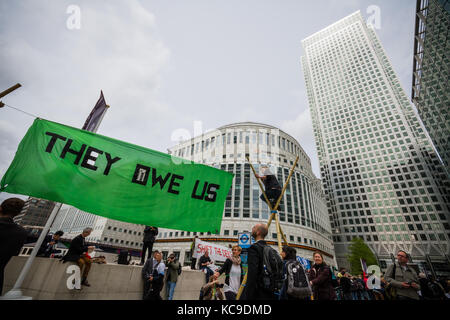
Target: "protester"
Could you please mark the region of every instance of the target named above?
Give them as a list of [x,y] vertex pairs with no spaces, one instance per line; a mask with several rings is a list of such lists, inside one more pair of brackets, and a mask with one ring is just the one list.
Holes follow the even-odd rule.
[[0,206],[0,295],[2,295],[4,276],[4,270],[12,256],[18,255],[27,238],[27,233],[24,228],[14,223],[13,218],[19,214],[20,214],[25,202],[21,199],[17,198],[10,198],[3,201]]
[[356,280],[358,283],[358,294],[361,300],[370,300],[370,298],[368,290],[366,283],[363,278],[363,275],[359,275],[356,279]]
[[196,249],[195,246],[196,239],[198,238],[197,234],[193,239],[190,249],[191,253],[191,269],[194,270],[196,269],[197,258],[194,257],[195,249]]
[[209,281],[210,277],[213,273],[213,272],[208,266],[212,264],[211,258],[209,257],[209,253],[207,248],[204,252],[204,254],[200,257],[199,262],[200,268],[204,273],[205,271],[205,281],[206,283]]
[[263,278],[264,267],[263,260],[263,252],[267,244],[264,240],[268,232],[268,227],[264,224],[257,224],[252,229],[252,235],[256,242],[248,249],[248,271],[246,285],[241,296],[240,300],[276,300],[277,296],[272,292],[264,289]]
[[167,296],[167,300],[173,300],[173,296],[177,281],[182,268],[180,263],[176,258],[175,253],[174,255],[173,253],[169,255],[167,262],[167,268],[168,266],[167,273],[167,279],[166,286]]
[[141,265],[143,265],[145,261],[146,253],[148,250],[148,257],[151,257],[153,246],[154,243],[158,234],[158,228],[156,227],[150,226],[146,226],[144,230],[143,245],[143,247],[141,257]]
[[281,255],[284,263],[283,270],[285,281],[279,297],[280,300],[310,300],[312,292],[309,284],[309,280],[303,267],[296,259],[296,252],[295,248],[284,245],[282,249]]
[[[261,179],[264,184],[265,188],[265,193],[270,203],[272,210],[281,194],[282,188],[278,181],[276,176],[272,173],[268,166],[263,165],[261,168],[264,176],[260,176],[257,174],[254,175],[258,178]],[[266,202],[264,194],[260,194],[260,199]],[[281,202],[276,210],[282,211]]]
[[92,246],[85,246],[85,238],[89,236],[92,232],[92,228],[85,228],[81,234],[77,236],[72,240],[68,251],[64,257],[62,258],[63,262],[71,261],[77,263],[79,267],[82,272],[82,277],[81,284],[89,287],[90,285],[87,280],[88,273],[91,267],[92,261],[86,253],[93,250],[95,248]]
[[165,269],[165,265],[162,261],[162,255],[159,251],[154,251],[153,258],[149,257],[145,263],[142,269],[142,275],[144,283],[143,300],[162,300],[160,293],[163,287],[164,275]]
[[314,300],[336,300],[336,294],[331,281],[331,270],[329,266],[325,262],[321,253],[315,251],[313,255],[314,264],[311,269],[310,276],[310,283],[313,289],[313,294]]
[[341,286],[344,298],[344,300],[353,300],[353,297],[351,293],[351,281],[350,276],[346,271],[345,269],[340,272],[342,276],[340,279],[340,286]]
[[208,283],[203,286],[201,290],[203,291],[202,298],[204,300],[224,300],[224,296],[221,288],[223,288],[223,284],[219,284],[219,282],[218,278],[219,274],[218,273],[214,273],[214,274],[210,276]]
[[242,248],[236,244],[232,248],[232,258],[227,258],[223,266],[216,272],[217,276],[225,273],[226,276],[225,281],[226,286],[224,290],[226,300],[235,300],[239,289],[244,277],[244,271],[240,255]]
[[351,288],[352,300],[359,300],[358,295],[358,291],[359,287],[358,286],[358,282],[357,282],[355,277],[353,276],[350,277],[351,283]]
[[397,262],[389,266],[386,271],[385,276],[386,281],[395,288],[396,292],[397,300],[420,300],[417,292],[421,289],[416,271],[408,265],[408,256],[406,252],[400,249],[397,254]]
[[64,232],[60,230],[60,231],[55,232],[52,236],[52,234],[47,235],[43,242],[42,243],[38,251],[37,256],[42,257],[49,257],[54,253],[58,252],[58,250],[56,249],[60,239]]

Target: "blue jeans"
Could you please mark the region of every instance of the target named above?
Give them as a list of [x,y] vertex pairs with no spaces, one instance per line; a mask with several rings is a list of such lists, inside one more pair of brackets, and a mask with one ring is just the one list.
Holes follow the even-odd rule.
[[176,282],[172,282],[168,281],[166,285],[167,295],[167,300],[173,300],[173,296],[176,284]]
[[358,293],[355,291],[351,291],[352,299],[355,300],[359,300],[358,297]]

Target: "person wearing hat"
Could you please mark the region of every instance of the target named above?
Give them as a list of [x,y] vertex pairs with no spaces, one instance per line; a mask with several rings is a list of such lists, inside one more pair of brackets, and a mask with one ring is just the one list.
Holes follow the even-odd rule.
[[[273,209],[277,201],[281,194],[282,189],[275,175],[273,174],[268,166],[265,165],[261,167],[263,176],[256,174],[257,178],[261,179],[264,184],[265,188],[265,192],[268,199],[269,199],[271,208]],[[260,199],[266,202],[264,195],[265,194],[261,194]],[[282,211],[281,206],[281,202],[277,209]]]

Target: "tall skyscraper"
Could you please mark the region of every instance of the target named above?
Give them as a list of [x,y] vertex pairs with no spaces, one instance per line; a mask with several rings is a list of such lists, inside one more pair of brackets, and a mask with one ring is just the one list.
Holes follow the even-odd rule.
[[321,171],[333,233],[337,261],[340,266],[348,266],[346,259],[349,244],[354,237],[362,237],[376,255],[382,268],[391,263],[393,257],[399,249],[407,251],[415,262],[426,262],[429,258],[437,263],[445,263],[450,249],[449,184],[442,178],[443,168],[438,159],[429,139],[400,83],[373,28],[367,25],[358,11],[303,40],[302,44],[305,52],[302,61]]
[[450,175],[450,89],[449,85],[450,73],[450,0],[417,0],[414,45],[414,56],[412,88],[411,97],[426,128],[446,168],[447,175]]

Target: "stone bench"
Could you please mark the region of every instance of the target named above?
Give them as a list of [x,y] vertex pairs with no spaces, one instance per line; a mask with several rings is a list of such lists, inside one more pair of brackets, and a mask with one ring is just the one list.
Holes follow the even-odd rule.
[[[143,291],[142,266],[133,266],[113,264],[99,264],[93,263],[88,276],[89,287],[81,286],[81,290],[68,289],[67,280],[72,275],[66,272],[67,268],[73,263],[63,263],[58,259],[43,258],[37,257],[24,280],[21,290],[23,295],[31,297],[35,300],[141,300]],[[206,279],[203,272],[196,270],[191,270],[185,267],[178,279],[174,294],[174,300],[198,300],[200,289]],[[10,260],[5,270],[3,294],[9,291],[14,285],[28,257],[16,256]],[[161,292],[161,296],[165,299],[166,293],[165,286]]]

